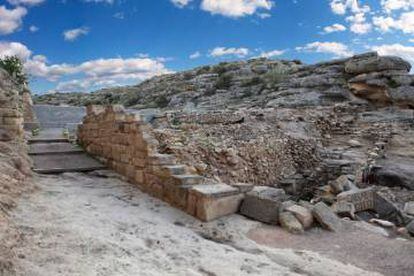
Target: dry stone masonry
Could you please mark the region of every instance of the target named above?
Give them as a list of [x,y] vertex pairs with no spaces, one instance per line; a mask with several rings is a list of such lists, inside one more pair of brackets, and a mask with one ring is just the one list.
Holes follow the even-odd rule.
[[127,114],[122,106],[89,106],[83,124],[79,126],[78,139],[87,152],[97,157],[111,168],[139,186],[142,190],[175,206],[202,220],[208,221],[219,217],[237,212],[241,201],[244,196],[240,190],[225,184],[211,183],[199,175],[193,174],[187,166],[178,164],[174,155],[160,154],[157,149],[160,144],[154,137],[150,126],[144,122],[143,118],[138,114]]

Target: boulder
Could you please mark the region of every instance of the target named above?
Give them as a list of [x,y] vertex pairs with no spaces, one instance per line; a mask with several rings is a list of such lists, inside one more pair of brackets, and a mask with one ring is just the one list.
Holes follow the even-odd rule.
[[380,71],[391,70],[404,71],[408,73],[411,69],[411,64],[400,57],[388,56],[368,55],[363,56],[358,56],[349,60],[345,64],[345,72],[351,74],[356,74],[354,75],[360,74]]
[[288,200],[288,197],[285,193],[283,189],[278,189],[269,187],[261,186],[257,186],[251,191],[247,193],[245,198],[242,203],[240,210],[240,213],[245,216],[258,221],[270,224],[277,224],[279,220],[279,209],[281,205],[284,201]]
[[376,180],[378,185],[392,187],[397,186],[406,188],[410,190],[414,190],[414,165],[411,160],[396,160],[386,160],[380,163],[381,167],[375,171]]
[[375,193],[374,200],[374,210],[378,215],[380,219],[389,221],[393,223],[398,226],[404,224],[405,220],[401,213],[401,212],[398,207],[385,197],[377,193]]
[[404,210],[405,213],[409,215],[414,216],[414,201],[409,202],[405,203]]
[[282,227],[289,232],[295,234],[302,234],[304,231],[303,225],[301,223],[292,213],[288,212],[284,212],[280,214],[279,221]]
[[342,228],[342,222],[338,216],[324,203],[323,202],[319,202],[319,203],[315,205],[312,211],[312,213],[316,220],[320,223],[322,227],[330,231],[332,231],[336,232],[341,230]]
[[311,227],[313,223],[313,216],[310,210],[304,207],[297,205],[293,205],[286,208],[286,211],[292,213],[296,218],[300,222],[304,229],[307,229]]
[[333,193],[338,194],[342,192],[351,190],[351,188],[353,185],[346,175],[343,175],[341,176],[335,180],[330,182],[329,184]]
[[368,189],[354,190],[343,192],[337,195],[337,201],[340,202],[347,202],[352,203],[355,207],[355,211],[357,212],[369,210],[374,210],[375,208],[375,191],[370,188],[366,188]]
[[342,217],[348,217],[352,219],[355,219],[355,208],[354,204],[350,202],[341,201],[336,203],[332,206],[333,211],[339,216]]
[[414,236],[414,219],[413,221],[409,223],[406,227],[406,228],[410,234]]

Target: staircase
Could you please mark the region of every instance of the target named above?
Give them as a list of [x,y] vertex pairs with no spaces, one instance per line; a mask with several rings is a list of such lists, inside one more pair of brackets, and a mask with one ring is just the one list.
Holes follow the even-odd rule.
[[39,135],[34,137],[28,141],[30,146],[29,154],[33,161],[33,171],[42,174],[55,174],[69,172],[86,172],[96,170],[105,169],[106,167],[102,164],[88,155],[79,147],[70,143],[70,142],[67,138],[63,137],[63,129],[45,129],[39,133]]

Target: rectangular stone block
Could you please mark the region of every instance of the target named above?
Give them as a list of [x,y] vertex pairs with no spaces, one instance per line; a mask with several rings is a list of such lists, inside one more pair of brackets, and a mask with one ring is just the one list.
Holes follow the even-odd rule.
[[282,189],[277,189],[269,187],[261,186],[259,187],[255,187],[252,191],[247,193],[245,198],[241,206],[240,213],[245,216],[258,221],[270,224],[279,224],[279,209],[282,203],[288,200],[289,198]]
[[375,210],[375,192],[370,188],[366,188],[368,189],[357,190],[353,190],[341,193],[337,195],[338,202],[339,201],[344,201],[348,202],[353,203],[355,207],[355,211],[357,212],[369,210]]
[[226,184],[206,184],[194,186],[189,190],[189,195],[187,205],[187,212],[192,215],[203,221],[209,221],[228,215],[233,214],[237,212],[244,197],[244,194],[239,193],[239,190]]

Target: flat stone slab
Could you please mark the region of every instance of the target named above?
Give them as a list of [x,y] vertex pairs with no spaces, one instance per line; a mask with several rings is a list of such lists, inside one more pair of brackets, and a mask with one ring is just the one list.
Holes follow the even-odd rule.
[[328,230],[336,232],[340,231],[342,228],[342,222],[338,216],[324,203],[322,202],[317,203],[312,210],[312,213],[316,220],[320,223],[322,227]]
[[199,194],[208,197],[222,197],[234,195],[239,193],[239,190],[236,188],[226,184],[204,184],[202,185],[198,185],[193,187],[190,191],[190,192]]
[[368,189],[354,190],[340,193],[337,196],[338,201],[344,201],[348,202],[353,203],[355,207],[355,211],[357,212],[369,210],[375,210],[375,191],[370,188],[366,188]]
[[254,189],[246,194],[246,196],[242,203],[240,210],[240,213],[245,216],[258,221],[270,224],[279,224],[279,208],[283,202],[289,198],[282,189],[277,189],[269,187],[258,187],[254,187]]
[[34,164],[33,172],[34,171],[38,173],[50,174],[68,172],[84,172],[107,168],[106,166],[84,153],[79,153],[77,154],[70,154],[48,155],[36,155],[32,156]]
[[73,153],[80,153],[84,151],[78,146],[70,143],[35,143],[30,145],[29,155],[55,154],[66,153],[68,154]]

